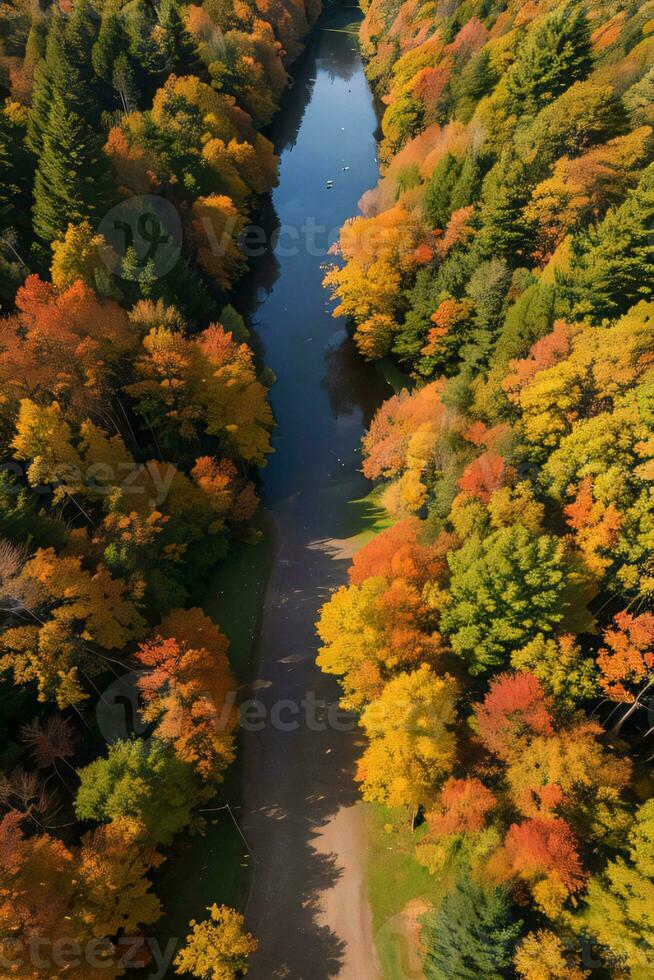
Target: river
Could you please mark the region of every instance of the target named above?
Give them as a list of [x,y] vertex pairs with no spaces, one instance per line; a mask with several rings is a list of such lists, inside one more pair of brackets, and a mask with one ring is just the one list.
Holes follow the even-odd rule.
[[365,524],[365,506],[352,504],[370,491],[361,473],[360,439],[377,406],[393,392],[378,371],[359,357],[343,323],[331,317],[332,304],[322,286],[328,234],[333,242],[342,223],[357,211],[359,196],[377,181],[376,111],[355,38],[342,28],[361,17],[357,8],[333,7],[313,30],[271,134],[281,159],[279,183],[262,218],[268,240],[277,227],[280,239],[254,261],[233,302],[248,321],[259,356],[277,376],[270,395],[276,420],[273,454],[261,478],[263,542],[239,547],[210,577],[202,604],[231,638],[233,666],[240,680],[252,680],[249,692],[267,721],[240,735],[238,757],[207,816],[206,833],[179,840],[155,882],[166,912],[154,936],[163,949],[173,948],[187,935],[189,918],[203,918],[210,903],[225,902],[246,909],[247,925],[260,942],[247,980],[327,980],[376,980],[379,976],[365,885],[365,834],[353,773],[363,743],[355,724],[325,724],[325,714],[338,706],[339,685],[315,666],[317,614],[332,589],[346,581],[348,560],[335,557],[330,542],[355,536]]
[[[337,9],[314,30],[272,134],[281,159],[279,184],[271,200],[281,233],[276,247],[257,263],[245,284],[245,308],[262,348],[263,358],[278,378],[270,393],[277,425],[273,441],[275,452],[262,476],[262,502],[271,518],[274,554],[263,607],[254,693],[268,719],[259,731],[245,731],[240,746],[243,785],[240,823],[253,855],[253,874],[246,923],[261,943],[248,975],[253,980],[319,980],[334,976],[350,980],[374,980],[378,975],[364,878],[365,842],[353,771],[362,742],[354,724],[333,726],[324,716],[338,701],[338,684],[317,669],[315,623],[319,609],[333,588],[345,581],[348,561],[335,559],[328,539],[345,539],[361,530],[362,510],[350,504],[370,490],[360,471],[360,440],[374,410],[392,391],[378,373],[358,356],[343,323],[332,318],[329,298],[322,286],[327,236],[357,211],[358,198],[377,181],[376,143],[377,115],[355,38],[339,29],[352,10]],[[317,708],[300,706],[314,698]]]

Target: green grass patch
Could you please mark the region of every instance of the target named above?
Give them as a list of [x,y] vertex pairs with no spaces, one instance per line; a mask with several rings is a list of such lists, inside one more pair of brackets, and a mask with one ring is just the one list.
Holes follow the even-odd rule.
[[389,356],[378,362],[378,369],[383,377],[392,388],[395,394],[399,394],[403,390],[412,391],[415,386],[414,382],[409,375],[402,371],[398,365]]
[[255,528],[263,534],[256,543],[238,542],[210,575],[205,592],[198,600],[203,609],[220,627],[230,640],[229,656],[233,671],[239,681],[249,680],[252,672],[253,648],[258,635],[267,582],[274,558],[274,544],[271,522],[262,508],[255,519]]
[[431,903],[437,899],[438,883],[415,858],[415,846],[426,830],[424,826],[411,833],[408,813],[390,810],[380,805],[367,805],[367,871],[368,893],[373,922],[373,933],[384,980],[402,980],[406,975],[405,951],[390,923],[411,902],[419,900]]

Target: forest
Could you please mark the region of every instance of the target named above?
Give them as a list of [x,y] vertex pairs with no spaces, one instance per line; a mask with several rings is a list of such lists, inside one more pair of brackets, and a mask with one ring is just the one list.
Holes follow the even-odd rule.
[[[350,555],[346,583],[320,582],[317,668],[339,684],[341,708],[357,718],[356,792],[382,829],[383,890],[416,900],[414,946],[425,980],[581,980],[589,976],[650,980],[654,964],[654,0],[363,0],[358,42],[368,81],[382,107],[378,176],[323,261],[324,302],[352,336],[357,362],[396,379],[396,391],[374,411],[355,462],[366,478],[375,521]],[[271,133],[321,10],[317,0],[5,0],[0,12],[0,977],[92,979],[150,975],[156,930],[167,910],[157,890],[161,866],[175,861],[180,839],[204,833],[221,784],[240,751],[238,689],[228,635],[199,599],[212,571],[264,536],[257,518],[262,470],[273,456],[275,380],[236,296],[250,265],[244,239],[274,195],[281,167]],[[165,974],[224,980],[243,977],[264,942],[244,910],[215,900],[178,940]],[[107,689],[128,676],[136,686],[134,725],[108,738],[100,723]],[[326,401],[348,367],[326,335]],[[351,168],[344,157],[321,191],[335,199]],[[290,754],[281,758],[286,782],[314,779],[314,770],[293,771]],[[340,776],[339,763],[319,743],[320,766]],[[319,980],[345,973],[327,953]],[[343,466],[339,453],[316,440],[312,450]],[[305,651],[282,660],[289,677]],[[312,507],[330,513],[320,485]],[[378,920],[372,876],[368,886],[373,922]],[[290,331],[301,312],[283,306]],[[332,85],[336,62],[318,66]],[[403,895],[408,879],[421,881],[419,892]],[[309,313],[306,344],[318,330]],[[284,965],[274,975],[301,979]],[[407,980],[384,967],[384,980]],[[343,72],[345,96],[356,83]]]
[[[144,933],[164,912],[151,880],[181,832],[202,830],[201,807],[211,800],[235,752],[236,712],[227,638],[194,601],[208,572],[236,542],[258,537],[250,522],[259,504],[253,480],[271,452],[272,415],[267,392],[274,379],[255,358],[244,321],[230,304],[230,289],[246,267],[238,237],[277,178],[277,157],[262,130],[274,116],[318,6],[301,0],[211,0],[198,6],[170,0],[79,0],[57,3],[12,0],[0,6],[0,376],[0,672],[1,775],[0,780],[0,956],[2,977],[118,978],[152,958]],[[194,922],[171,971],[199,977],[236,977],[256,944],[238,911],[214,904],[206,921]],[[108,685],[127,672],[138,680],[141,738],[128,731],[107,745],[98,729],[97,708]]]
[[368,76],[383,102],[381,179],[340,233],[340,256],[324,280],[342,314],[351,319],[362,358],[393,358],[412,380],[378,410],[363,441],[363,468],[388,525],[355,554],[346,584],[323,607],[319,622],[321,670],[336,675],[368,741],[356,774],[363,800],[404,814],[411,830],[405,861],[417,860],[433,879],[429,905],[419,923],[425,978],[580,979],[587,976],[648,978],[654,975],[654,615],[653,374],[654,308],[654,7],[653,3],[366,0],[361,39]]

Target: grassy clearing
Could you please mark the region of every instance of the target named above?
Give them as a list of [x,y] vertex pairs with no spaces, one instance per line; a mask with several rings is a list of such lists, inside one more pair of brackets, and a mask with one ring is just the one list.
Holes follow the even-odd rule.
[[367,810],[367,835],[368,843],[367,866],[368,893],[373,919],[373,933],[384,980],[404,980],[408,974],[406,960],[407,952],[406,943],[398,941],[398,926],[392,922],[411,902],[433,903],[438,897],[437,881],[415,860],[415,845],[424,832],[424,828],[411,833],[407,813],[399,813],[378,805],[368,805]]
[[250,679],[253,668],[253,646],[257,638],[267,582],[274,557],[274,543],[271,521],[262,509],[254,522],[257,530],[262,532],[262,538],[255,544],[239,543],[211,574],[204,595],[199,598],[200,605],[230,639],[229,655],[232,668],[238,680],[243,681]]

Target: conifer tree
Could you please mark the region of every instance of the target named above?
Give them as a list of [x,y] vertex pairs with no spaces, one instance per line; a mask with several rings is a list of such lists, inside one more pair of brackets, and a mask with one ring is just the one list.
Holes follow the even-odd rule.
[[107,207],[110,199],[110,181],[108,164],[103,155],[100,140],[88,123],[68,107],[60,94],[54,95],[47,127],[43,134],[43,150],[40,156],[35,178],[33,218],[35,234],[43,242],[49,244],[64,234],[69,224],[90,220],[93,225]]
[[454,891],[446,895],[438,909],[423,918],[422,940],[426,948],[425,973],[427,980],[479,980],[482,976],[486,980],[501,980],[511,962],[515,944],[521,933],[522,922],[513,915],[506,892],[500,888],[482,886],[467,878],[458,882]]
[[535,113],[545,101],[550,101],[575,82],[586,77],[592,65],[592,52],[589,27],[585,12],[582,8],[568,5],[551,13],[529,37],[523,51],[516,61],[507,79],[507,84],[511,107],[518,114]]

